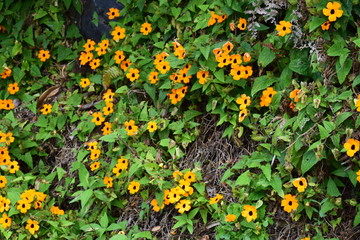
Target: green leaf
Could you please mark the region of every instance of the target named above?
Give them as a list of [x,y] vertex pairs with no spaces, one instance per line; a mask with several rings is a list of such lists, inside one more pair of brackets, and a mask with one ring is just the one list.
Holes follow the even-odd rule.
[[172,15],[173,15],[175,19],[179,16],[182,10],[181,8],[172,7],[170,8]]
[[86,205],[92,197],[93,195],[93,191],[92,189],[88,189],[88,190],[83,191],[80,196],[81,203],[82,209],[84,209]]
[[101,217],[99,221],[100,225],[104,228],[107,228],[109,221],[108,217],[106,212],[103,212],[103,216]]
[[346,59],[343,66],[341,66],[339,60],[336,63],[336,71],[338,79],[340,84],[342,84],[345,80],[352,67],[353,61],[349,58],[347,59]]
[[330,136],[330,132],[327,131],[323,126],[319,125],[318,126],[320,134],[320,139],[324,139]]
[[354,114],[351,112],[345,112],[340,114],[337,117],[335,122],[336,126],[338,126],[342,123],[348,118]]
[[360,75],[359,75],[353,80],[352,87],[354,87],[360,84]]
[[304,174],[312,168],[318,161],[315,156],[315,152],[313,150],[309,150],[311,151],[306,152],[303,157],[302,160],[301,164],[301,168],[302,174]]
[[315,16],[311,17],[309,26],[309,32],[312,32],[313,31],[324,23],[327,20],[323,20],[325,19],[320,17],[313,17]]
[[327,193],[331,196],[336,197],[341,195],[341,194],[338,189],[336,183],[331,179],[333,178],[329,178],[327,185]]
[[185,111],[184,115],[184,119],[186,122],[196,117],[197,116],[201,115],[204,113],[194,110],[187,110],[189,111]]
[[271,166],[268,162],[266,165],[261,165],[260,168],[268,181],[272,180],[271,179]]
[[179,18],[178,19],[179,22],[190,22],[191,20],[191,16],[190,12],[187,12]]
[[344,42],[337,42],[334,44],[327,50],[327,54],[330,56],[338,56],[345,55],[349,53],[349,49],[345,48],[344,47]]
[[266,76],[267,75],[256,78],[252,87],[251,91],[251,95],[253,96],[259,91],[265,89],[274,83],[277,80],[274,78],[269,78],[270,77]]
[[274,175],[274,176],[270,183],[271,183],[271,185],[276,192],[277,192],[279,196],[283,198],[284,197],[284,193],[282,187],[282,182],[280,177],[278,176],[280,175]]
[[219,80],[216,82],[224,83],[225,76],[224,75],[224,70],[222,69],[219,70],[214,73],[214,75],[216,79],[214,80]]
[[325,213],[331,210],[335,207],[335,204],[331,202],[327,199],[325,202],[325,203],[322,204],[319,214],[320,217],[323,217],[327,214]]
[[250,183],[250,178],[249,176],[250,172],[248,169],[247,171],[241,174],[237,179],[235,183],[235,185],[244,186],[249,185]]
[[259,65],[263,66],[261,67],[265,67],[269,64],[274,60],[276,56],[274,52],[270,48],[266,47],[264,47],[262,51],[260,53],[258,60]]

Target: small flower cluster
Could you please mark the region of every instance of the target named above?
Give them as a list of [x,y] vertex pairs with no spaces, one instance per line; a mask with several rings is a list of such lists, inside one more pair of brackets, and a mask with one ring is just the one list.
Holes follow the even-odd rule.
[[[257,210],[255,206],[247,205],[245,205],[242,210],[241,215],[245,218],[247,222],[250,222],[257,219]],[[225,221],[228,222],[232,222],[236,221],[237,217],[236,215],[232,214],[228,214],[227,216],[226,214]]]
[[184,47],[179,43],[177,41],[173,41],[172,43],[174,50],[174,55],[179,59],[184,59],[184,58],[186,55],[186,51]]
[[262,92],[262,97],[260,99],[260,105],[261,107],[266,106],[268,107],[272,101],[273,96],[277,93],[272,87],[268,87],[267,89]]
[[217,22],[220,23],[224,21],[227,17],[227,15],[226,14],[220,15],[215,14],[215,12],[213,11],[211,11],[211,17],[208,22],[208,26],[212,26],[213,25]]
[[41,192],[38,192],[33,189],[28,189],[30,190],[25,190],[20,196],[21,199],[17,202],[17,208],[21,213],[25,213],[30,209],[31,209],[32,204],[34,209],[40,209],[42,208],[42,204],[47,196],[47,195]]
[[15,107],[12,99],[0,99],[0,110],[11,110],[15,108],[13,107]]
[[98,142],[96,141],[90,141],[92,142],[87,142],[86,145],[88,146],[87,150],[90,150],[90,159],[94,161],[91,165],[90,166],[91,171],[94,171],[100,167],[101,163],[99,161],[95,161],[97,159],[100,157],[101,151],[98,146]]
[[9,171],[9,172],[13,174],[17,172],[20,168],[17,161],[11,161],[11,156],[10,158],[8,147],[0,147],[0,166],[7,166]]
[[242,122],[248,114],[247,107],[251,104],[251,100],[250,97],[245,94],[242,94],[240,98],[239,96],[236,100],[236,103],[239,104],[239,108],[240,110],[238,118],[239,123],[240,122]]
[[56,206],[52,206],[50,209],[50,212],[55,215],[64,215],[64,210],[63,210]]
[[[283,210],[289,213],[292,211],[297,209],[299,205],[296,196],[290,195],[292,194],[288,194],[286,195],[285,195],[283,200],[281,202],[281,206],[285,209]],[[301,178],[296,179],[293,181],[293,185],[297,188],[298,192],[304,192],[307,187],[307,182],[305,178],[301,177]]]
[[[178,209],[178,213],[183,213],[190,210],[192,201],[186,198],[193,194],[194,190],[190,185],[196,181],[196,177],[195,172],[189,171],[184,174],[180,171],[174,171],[173,174],[174,180],[177,182],[176,186],[170,189],[165,189],[164,194],[163,201],[160,207],[158,200],[154,198],[151,202],[152,207],[153,205],[153,210],[157,212],[164,208],[166,205],[175,204],[175,208]],[[186,199],[181,199],[184,197]]]
[[289,97],[294,100],[289,105],[289,106],[294,112],[295,110],[296,103],[300,101],[300,97],[304,94],[303,93],[300,89],[295,89],[291,92],[290,93]]
[[88,62],[91,69],[95,70],[96,68],[100,66],[100,59],[98,58],[94,58],[94,54],[91,52],[94,50],[96,51],[97,57],[101,57],[100,56],[105,54],[106,53],[109,46],[109,40],[105,39],[100,42],[97,47],[95,47],[96,43],[92,40],[87,38],[87,42],[83,45],[84,51],[80,53],[80,56],[78,60],[80,61],[80,65],[86,65]]

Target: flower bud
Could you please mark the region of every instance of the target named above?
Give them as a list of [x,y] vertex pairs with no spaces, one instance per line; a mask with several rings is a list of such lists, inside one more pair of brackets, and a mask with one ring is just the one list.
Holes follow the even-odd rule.
[[321,100],[319,99],[313,99],[314,106],[315,108],[319,108],[319,106],[321,102]]
[[353,129],[347,128],[346,129],[346,137],[347,139],[351,138],[353,131]]

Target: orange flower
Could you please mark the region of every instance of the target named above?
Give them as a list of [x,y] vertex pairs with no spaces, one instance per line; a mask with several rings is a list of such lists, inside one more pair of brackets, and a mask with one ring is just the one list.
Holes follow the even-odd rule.
[[297,209],[299,205],[298,206],[298,201],[295,196],[291,195],[292,194],[287,194],[283,200],[282,199],[281,206],[285,207],[284,208],[284,212],[285,211],[289,213],[292,211]]
[[16,83],[10,84],[8,85],[8,89],[7,89],[9,93],[13,95],[14,94],[19,91],[18,83],[14,82]]
[[50,212],[55,215],[64,215],[64,210],[63,210],[56,206],[52,206],[50,209]]
[[359,183],[360,181],[360,171],[359,169],[356,173],[357,177],[356,179]]
[[82,88],[84,88],[90,85],[91,83],[89,78],[81,78],[80,84]]
[[248,62],[252,59],[251,58],[250,54],[246,52],[245,54],[244,52],[243,59],[244,62]]
[[144,34],[142,35],[147,35],[152,31],[152,27],[150,23],[143,23],[141,27],[140,32]]
[[234,47],[234,45],[230,42],[229,41],[227,42],[223,45],[221,49],[223,52],[224,53],[228,54]]
[[235,31],[236,27],[235,28],[235,23],[231,23],[229,24],[230,28],[231,31]]
[[103,98],[106,103],[109,102],[113,102],[115,93],[111,91],[113,90],[109,89],[103,94],[102,100]]
[[248,114],[248,112],[246,108],[245,108],[239,112],[238,121],[241,122],[243,121]]
[[131,195],[132,194],[133,194],[139,191],[140,187],[140,183],[136,181],[131,181],[128,187],[128,189]]
[[235,67],[235,66],[240,64],[242,63],[241,56],[240,54],[233,54],[235,55],[230,55],[231,65],[231,67]]
[[237,217],[233,214],[230,214],[226,215],[225,221],[228,222],[234,222],[235,221]]
[[116,26],[114,30],[111,33],[112,37],[113,35],[113,41],[114,39],[117,43],[120,39],[122,39],[126,37],[125,32],[125,28],[121,28],[120,26]]
[[242,18],[239,19],[238,28],[241,30],[245,30],[247,25],[247,23],[246,19]]
[[113,178],[111,177],[107,177],[105,176],[103,180],[103,181],[106,186],[106,188],[111,188],[113,185]]
[[164,61],[160,62],[157,66],[156,64],[156,69],[162,74],[166,74],[170,69],[170,63],[167,61]]
[[10,110],[15,108],[13,107],[15,107],[12,99],[6,99],[8,100],[4,99],[6,100],[0,100],[0,109]]
[[324,22],[321,26],[322,30],[329,30],[331,23],[330,25],[330,21],[328,21]]
[[80,65],[84,65],[89,62],[93,59],[93,54],[90,52],[81,52],[79,59],[80,63]]
[[113,113],[114,110],[113,107],[114,104],[111,102],[106,102],[106,106],[104,107],[103,107],[102,111],[105,116],[107,116],[112,113]]
[[216,194],[216,196],[212,198],[210,198],[209,204],[211,205],[217,203],[222,199],[223,199],[223,195],[219,194]]
[[95,161],[97,162],[93,162],[90,166],[90,170],[93,171],[94,171],[100,168],[101,164],[99,161]]
[[272,97],[277,93],[272,87],[268,87],[267,89],[263,91],[263,94],[261,98],[259,99],[261,100],[260,105],[261,107],[266,106],[268,107],[272,101]]
[[152,132],[156,131],[158,127],[156,122],[154,121],[149,121],[148,123],[147,130],[150,132]]
[[298,102],[300,100],[299,95],[301,94],[301,90],[299,89],[295,89],[290,93],[289,97],[295,100],[294,101],[294,102]]
[[246,218],[246,221],[249,222],[255,220],[257,217],[257,211],[255,207],[250,205],[245,205],[242,212],[242,216]]
[[236,100],[236,103],[240,105],[239,108],[241,110],[245,109],[245,108],[251,104],[251,98],[245,94],[242,94],[240,98],[239,96]]
[[50,55],[48,50],[40,50],[38,56],[38,58],[41,60],[39,61],[45,62],[49,57],[50,59]]
[[357,97],[357,99],[354,99],[355,107],[357,107],[357,111],[360,112],[360,93]]
[[207,78],[209,74],[209,72],[207,71],[201,71],[201,70],[197,72],[196,76],[198,79],[200,84],[202,84],[202,85],[206,83],[207,82]]
[[25,228],[26,229],[27,229],[33,236],[35,232],[39,230],[40,226],[39,228],[39,224],[38,221],[32,220],[30,219],[26,221],[27,224]]
[[108,15],[110,20],[114,19],[115,18],[120,16],[120,14],[119,9],[114,8],[110,8],[109,11],[108,13],[107,11],[107,15]]
[[6,78],[11,76],[12,70],[10,68],[6,67],[4,67],[4,71],[1,73],[1,77],[4,79],[6,79]]

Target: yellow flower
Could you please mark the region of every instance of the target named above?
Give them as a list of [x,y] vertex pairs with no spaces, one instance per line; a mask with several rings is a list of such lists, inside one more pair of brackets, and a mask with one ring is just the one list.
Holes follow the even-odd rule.
[[90,166],[90,170],[93,171],[98,170],[96,169],[100,168],[101,164],[99,161],[97,161],[93,162]]
[[223,45],[221,49],[223,52],[223,53],[228,54],[234,47],[234,45],[229,41],[224,44]]
[[95,150],[91,150],[90,158],[91,160],[95,160],[98,159],[101,153],[102,152],[98,149],[93,149]]
[[10,203],[11,203],[10,199],[7,198],[0,195],[0,212],[8,211],[10,208]]
[[245,54],[244,52],[243,59],[243,60],[245,63],[250,61],[251,59],[251,58],[250,54],[246,52]]
[[91,142],[86,142],[87,147],[88,146],[87,150],[92,150],[90,151],[98,149],[98,142],[97,141],[93,141]]
[[80,56],[78,60],[80,61],[80,65],[84,65],[89,62],[93,59],[93,54],[90,52],[81,52]]
[[126,71],[132,64],[130,60],[128,59],[123,61],[122,61],[120,66],[123,71]]
[[106,106],[104,107],[103,107],[102,111],[105,116],[107,116],[112,113],[113,113],[114,110],[113,107],[114,104],[111,102],[106,102]]
[[108,13],[107,11],[107,15],[108,15],[110,20],[114,19],[115,18],[120,16],[120,14],[119,9],[114,8],[110,8],[109,11]]
[[113,40],[117,42],[120,40],[125,38],[126,37],[125,32],[126,31],[125,28],[119,27],[121,26],[116,26],[112,32],[111,33],[112,37],[113,35]]
[[172,175],[174,179],[174,180],[179,181],[183,175],[184,174],[180,171],[174,171]]
[[150,23],[143,23],[141,28],[140,31],[141,33],[142,31],[143,35],[147,35],[152,31],[152,27]]
[[111,188],[113,185],[113,179],[114,178],[105,176],[103,180],[103,181],[106,186],[106,188]]
[[154,72],[150,72],[149,77],[148,75],[148,80],[149,80],[151,84],[153,84],[157,83],[159,79],[158,80],[158,75],[159,73],[155,71]]
[[187,181],[191,182],[191,183],[196,181],[196,177],[195,173],[191,172],[193,171],[189,171],[184,175],[184,179]]
[[105,102],[113,102],[115,93],[111,91],[113,90],[109,89],[108,88],[107,92],[104,93],[102,99],[104,99]]
[[7,181],[6,177],[1,175],[0,178],[0,188],[4,188],[6,186],[7,182]]
[[169,203],[173,203],[177,202],[181,199],[181,195],[183,194],[180,193],[178,188],[172,188],[168,194],[167,196]]
[[157,66],[156,64],[156,69],[162,74],[166,74],[170,69],[170,63],[167,61],[164,61],[160,62]]
[[103,117],[101,112],[96,112],[92,114],[93,119],[91,121],[95,123],[97,125],[101,125],[105,120],[105,118]]
[[36,191],[34,189],[31,189],[24,191],[20,196],[21,199],[25,200],[30,203],[33,202],[36,195]]
[[304,237],[306,238],[302,238],[301,240],[310,240],[310,238],[308,237]]
[[209,203],[210,205],[213,204],[218,203],[222,198],[223,200],[223,195],[219,194],[216,194],[216,196],[212,198],[211,197]]
[[7,213],[3,213],[2,217],[0,219],[0,223],[2,227],[3,228],[5,229],[11,226],[12,222],[11,218],[9,217],[8,217]]
[[9,166],[9,172],[13,174],[17,172],[20,168],[17,161],[11,161],[8,166]]
[[24,199],[22,199],[17,202],[18,205],[16,209],[20,210],[21,213],[25,213],[31,208],[31,204],[26,200]]
[[32,220],[30,219],[28,220],[27,220],[26,224],[27,222],[27,224],[25,228],[26,228],[33,236],[35,232],[39,230],[39,224],[36,220]]
[[91,83],[89,78],[81,78],[80,84],[82,88],[84,88],[90,85]]
[[178,209],[179,214],[180,213],[184,213],[185,211],[189,211],[191,208],[191,201],[189,200],[184,199],[182,200],[176,204],[175,208]]
[[245,108],[239,112],[238,121],[241,122],[243,121],[248,114],[248,112],[246,108]]
[[164,208],[164,201],[161,206],[158,205],[158,201],[155,199],[154,199],[149,203],[153,206],[153,210],[156,212],[160,212],[159,211]]
[[114,59],[117,64],[120,64],[124,59],[125,61],[125,55],[123,51],[118,50],[114,52],[116,53],[115,54]]
[[126,75],[127,78],[132,82],[133,82],[139,78],[140,77],[139,72],[139,70],[135,68],[130,68],[127,74]]
[[112,127],[111,123],[107,122],[106,123],[105,121],[104,126],[101,130],[103,133],[103,135],[107,135],[111,133],[112,131]]
[[354,100],[355,104],[356,108],[357,106],[357,111],[360,112],[360,93],[357,98],[357,99]]
[[133,120],[129,120],[131,121],[127,121],[124,123],[126,131],[127,131],[127,135],[132,136],[137,133],[138,128],[135,124],[135,121]]
[[281,22],[277,25],[276,26],[276,30],[278,31],[278,35],[283,37],[284,36],[290,33],[291,33],[291,28],[292,24],[290,22],[286,21],[279,21]]
[[12,70],[10,68],[6,67],[4,67],[4,71],[0,74],[3,79],[5,79],[11,76]]
[[299,192],[304,192],[307,186],[307,182],[305,178],[301,177],[301,178],[296,179],[293,181],[293,185],[296,187]]
[[87,41],[83,46],[83,47],[85,51],[85,52],[89,52],[95,49],[94,48],[94,47],[96,44],[93,40],[89,39],[87,39]]
[[12,95],[19,91],[18,83],[14,82],[16,83],[10,84],[9,84],[7,89],[9,93],[10,94]]
[[148,124],[147,129],[149,132],[153,132],[157,130],[158,126],[157,128],[157,123],[154,121],[149,121]]
[[247,222],[249,222],[256,219],[257,217],[257,211],[255,207],[250,205],[245,205],[241,214],[242,214],[242,216],[246,218]]
[[198,79],[200,84],[202,84],[202,85],[206,83],[207,81],[207,80],[209,73],[208,71],[203,71],[201,70],[197,72],[196,76]]
[[298,206],[298,201],[295,196],[291,195],[292,194],[287,194],[283,200],[281,202],[281,206],[283,206],[285,211],[289,213],[292,211],[297,209],[299,205]]
[[140,183],[136,181],[131,181],[128,187],[128,189],[131,195],[132,194],[133,194],[139,191],[140,187]]
[[357,176],[356,180],[359,182],[360,182],[360,170],[359,170],[356,172]]
[[89,65],[91,68],[91,69],[95,70],[96,68],[100,66],[100,59],[94,59],[90,61]]
[[328,2],[326,8],[323,9],[323,14],[329,18],[327,19],[331,22],[333,22],[335,21],[343,15],[343,10],[340,10],[341,6],[341,4],[335,1],[333,2]]
[[226,215],[225,221],[228,222],[234,222],[236,220],[236,216],[233,214],[230,214]]
[[236,103],[240,105],[239,108],[241,110],[245,109],[245,108],[251,104],[251,98],[245,94],[241,94],[241,96],[236,99]]
[[346,152],[349,157],[353,157],[356,152],[359,151],[360,145],[360,141],[356,140],[351,138],[352,139],[348,139],[346,143],[344,144],[344,148],[348,151]]
[[42,109],[40,110],[42,113],[42,114],[46,115],[52,112],[52,105],[48,104],[44,104]]
[[291,92],[290,93],[289,97],[295,100],[294,101],[294,102],[298,102],[300,100],[299,95],[301,94],[301,90],[299,89],[295,89]]
[[241,30],[245,30],[246,28],[247,23],[246,19],[242,18],[239,19],[238,28]]
[[39,61],[45,62],[49,57],[50,59],[50,55],[48,50],[40,50],[38,56],[38,58],[41,60]]

